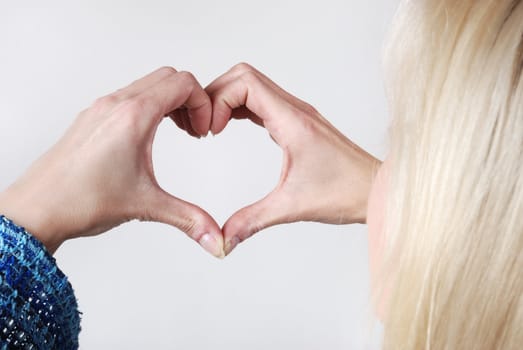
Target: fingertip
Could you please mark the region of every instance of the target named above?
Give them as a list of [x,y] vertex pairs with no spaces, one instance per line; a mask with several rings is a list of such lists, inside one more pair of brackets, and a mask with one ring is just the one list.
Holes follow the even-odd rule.
[[177,113],[178,111],[175,113],[173,113],[169,115],[169,117],[175,124],[178,128],[185,131],[185,128],[182,117],[181,118],[180,113]]
[[181,121],[183,125],[183,130],[185,130],[189,136],[195,137],[196,138],[200,138],[200,135],[195,131],[193,127],[189,116],[187,115],[186,115],[182,117]]
[[286,208],[290,208],[289,204],[282,204],[285,199],[272,192],[267,197],[236,212],[226,221],[222,228],[222,232],[225,244],[224,246],[225,254],[228,255],[239,243],[243,242],[255,234],[268,227],[283,223],[290,222],[286,214]]
[[228,256],[236,247],[241,241],[238,236],[235,236],[233,237],[225,243],[224,248],[224,252],[225,256]]
[[243,215],[237,213],[230,218],[224,225],[222,229],[224,240],[224,251],[226,256],[230,254],[237,246],[240,243],[244,241],[255,233],[250,230],[249,220]]
[[223,259],[226,255],[224,249],[223,238],[220,233],[220,235],[209,233],[205,233],[199,238],[198,242],[207,252],[219,259]]
[[213,109],[212,120],[210,129],[211,133],[215,136],[222,132],[225,128],[230,119],[231,113],[232,112],[230,109],[221,107],[219,104],[215,104]]
[[219,134],[223,131],[225,127],[224,126],[222,127],[216,127],[211,129],[211,133],[213,136],[217,136]]
[[210,131],[212,136],[216,136],[223,130],[219,128],[212,126],[214,127],[211,127]]
[[210,109],[208,112],[205,107],[204,109],[193,109],[187,111],[188,119],[190,122],[191,127],[194,131],[196,133],[200,136],[206,136],[211,128],[211,120],[212,118]]

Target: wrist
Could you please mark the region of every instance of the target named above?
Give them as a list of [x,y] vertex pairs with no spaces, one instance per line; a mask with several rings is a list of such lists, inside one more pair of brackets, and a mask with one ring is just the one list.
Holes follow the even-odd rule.
[[54,224],[54,220],[51,213],[51,210],[42,204],[38,203],[37,196],[28,195],[25,191],[19,191],[15,184],[0,194],[0,214],[8,218],[18,225],[23,227],[44,245],[50,254],[54,254],[58,247],[63,243],[64,239],[62,235]]
[[347,152],[349,168],[346,173],[353,181],[350,187],[350,193],[344,195],[345,198],[353,198],[354,200],[350,203],[351,207],[347,209],[351,214],[350,217],[352,218],[351,223],[367,224],[367,218],[368,201],[374,180],[382,162],[355,144],[349,141],[350,150]]
[[356,214],[356,223],[367,224],[367,218],[369,198],[376,175],[382,163],[383,162],[369,155],[370,158],[368,158],[365,164],[363,176],[366,181],[362,181],[362,186],[360,196],[360,202],[355,210]]

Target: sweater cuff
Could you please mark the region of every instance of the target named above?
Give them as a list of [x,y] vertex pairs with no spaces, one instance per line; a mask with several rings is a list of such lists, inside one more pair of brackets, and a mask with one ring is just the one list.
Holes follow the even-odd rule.
[[43,244],[25,230],[0,214],[0,349],[77,349],[80,329],[80,315],[73,289],[67,278],[57,266],[55,260],[48,252]]

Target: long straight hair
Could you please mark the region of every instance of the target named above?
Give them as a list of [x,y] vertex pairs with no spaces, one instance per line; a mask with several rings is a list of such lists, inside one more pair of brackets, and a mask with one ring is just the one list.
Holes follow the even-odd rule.
[[390,132],[389,180],[385,220],[385,251],[381,290],[387,290],[384,325],[384,349],[523,349],[523,13],[523,0],[407,0],[400,3],[384,55],[386,86],[392,120]]

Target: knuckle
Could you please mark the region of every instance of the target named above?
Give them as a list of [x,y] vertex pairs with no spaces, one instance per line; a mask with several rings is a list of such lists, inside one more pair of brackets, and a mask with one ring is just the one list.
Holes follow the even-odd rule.
[[309,113],[305,113],[298,109],[294,109],[293,112],[296,120],[299,120],[299,129],[301,129],[301,135],[304,136],[306,135],[309,136],[316,134],[320,125],[317,119],[313,117]]
[[97,110],[104,110],[112,107],[119,103],[121,99],[117,94],[118,93],[114,93],[98,98],[93,102],[92,107],[93,108]]
[[197,82],[197,81],[193,74],[187,71],[182,71],[178,73],[177,74],[178,78],[184,82],[185,83],[189,84],[193,84]]
[[247,229],[246,233],[249,237],[263,230],[263,226],[260,222],[256,221],[252,221],[245,226]]
[[250,85],[257,84],[260,80],[260,79],[256,71],[251,70],[245,72],[240,75],[240,79],[244,81],[245,84]]
[[170,66],[163,66],[159,68],[158,71],[166,75],[173,75],[177,73],[177,70],[174,68]]
[[293,105],[289,105],[288,110],[289,113],[293,118],[301,120],[310,120],[311,114],[306,111],[303,109]]
[[249,64],[245,62],[241,62],[233,66],[231,70],[232,72],[242,74],[251,71],[255,71],[254,67]]
[[315,116],[320,115],[319,111],[313,106],[311,104],[304,102],[303,107],[306,113]]
[[200,237],[198,237],[199,234],[197,230],[197,225],[198,219],[193,216],[193,217],[188,216],[184,216],[180,218],[179,217],[178,223],[177,225],[179,229],[186,233],[188,236],[197,241]]

